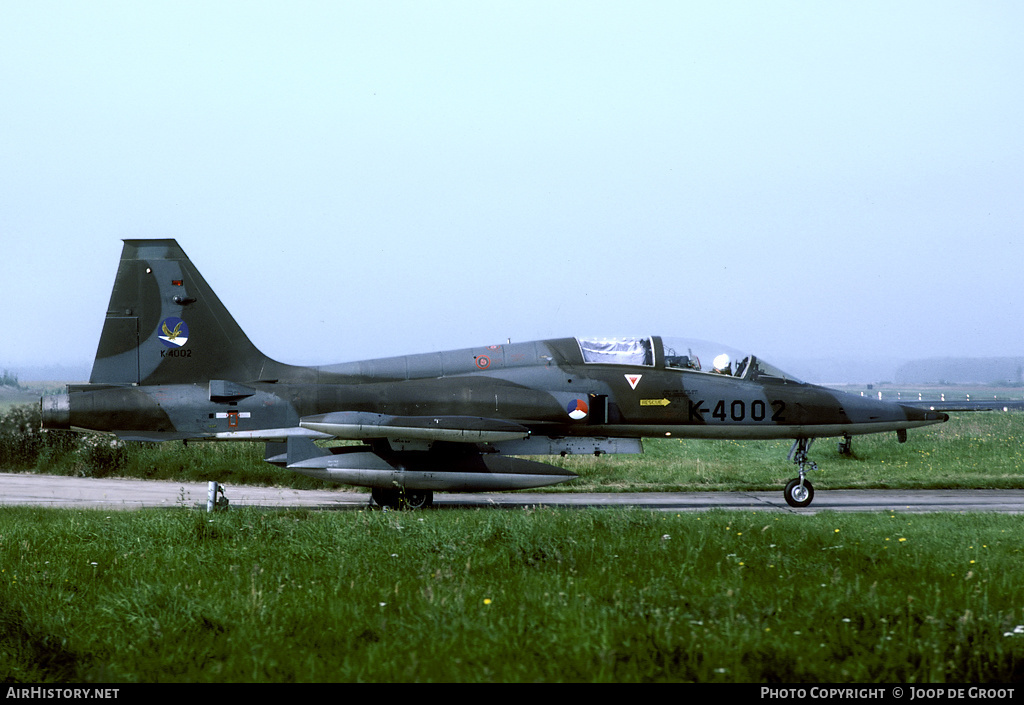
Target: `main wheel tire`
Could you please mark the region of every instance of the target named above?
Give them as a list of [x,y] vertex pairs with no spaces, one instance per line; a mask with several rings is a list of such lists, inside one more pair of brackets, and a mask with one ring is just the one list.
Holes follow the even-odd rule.
[[371,495],[373,502],[378,506],[383,508],[396,509],[400,508],[400,493],[398,489],[372,488]]
[[812,484],[805,479],[801,488],[799,477],[790,481],[786,486],[784,493],[784,497],[787,503],[793,507],[805,507],[811,504],[814,496],[814,490]]
[[433,501],[433,492],[430,490],[406,490],[404,502],[407,507],[411,509],[423,509],[432,505]]

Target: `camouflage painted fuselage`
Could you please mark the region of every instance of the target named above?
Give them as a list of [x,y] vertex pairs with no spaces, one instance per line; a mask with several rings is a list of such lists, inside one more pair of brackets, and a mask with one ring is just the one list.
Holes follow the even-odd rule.
[[[511,456],[562,453],[640,452],[642,437],[769,439],[844,436],[906,429],[944,421],[946,415],[868,399],[797,381],[751,355],[702,366],[691,342],[653,336],[604,340],[572,338],[506,344],[317,367],[290,366],[269,359],[255,348],[174,240],[132,240],[125,243],[90,382],[42,399],[43,426],[109,432],[130,440],[212,439],[268,441],[268,460],[329,479],[373,486],[408,485],[415,474],[429,474],[432,489],[518,488],[565,481],[572,473]],[[332,438],[363,440],[367,447],[358,451],[313,449],[311,441]],[[445,467],[454,468],[451,482],[445,484]],[[475,473],[492,475],[474,485]]]
[[[904,429],[942,421],[941,414],[861,397],[814,385],[776,378],[740,379],[717,374],[667,368],[656,363],[648,367],[584,363],[575,337],[310,368],[277,366],[278,379],[209,380],[178,384],[107,385],[102,383],[70,387],[69,394],[45,398],[48,426],[113,432],[127,438],[154,440],[183,439],[284,439],[298,428],[303,418],[340,411],[359,411],[398,416],[461,416],[510,420],[527,427],[532,435],[553,436],[724,438],[761,439],[852,435]],[[194,358],[173,358],[163,364],[184,367],[195,364]],[[656,335],[653,340],[657,358],[662,346]]]

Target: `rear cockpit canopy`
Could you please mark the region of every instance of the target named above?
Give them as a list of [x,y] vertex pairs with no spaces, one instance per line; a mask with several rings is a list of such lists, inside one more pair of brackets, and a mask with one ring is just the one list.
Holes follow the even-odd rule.
[[653,342],[651,338],[577,338],[585,362],[590,363],[654,366]]
[[713,342],[695,339],[652,336],[646,337],[596,338],[577,338],[584,361],[593,364],[616,364],[654,367],[663,365],[666,369],[716,374],[751,380],[790,382],[801,382],[796,377],[784,372],[753,355]]

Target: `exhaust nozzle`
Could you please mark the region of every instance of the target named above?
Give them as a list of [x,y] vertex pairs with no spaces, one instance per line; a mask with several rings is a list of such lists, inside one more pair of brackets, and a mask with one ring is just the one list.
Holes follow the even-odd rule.
[[65,430],[70,428],[70,396],[67,394],[46,395],[41,398],[41,425],[43,429],[54,430]]

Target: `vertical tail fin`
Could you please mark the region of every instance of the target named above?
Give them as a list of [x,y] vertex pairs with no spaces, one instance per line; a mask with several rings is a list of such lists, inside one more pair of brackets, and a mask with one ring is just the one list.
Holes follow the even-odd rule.
[[286,366],[267,358],[251,342],[176,242],[171,239],[125,241],[90,379],[92,383],[123,384],[161,384],[203,382],[212,379],[248,381],[279,377]]

